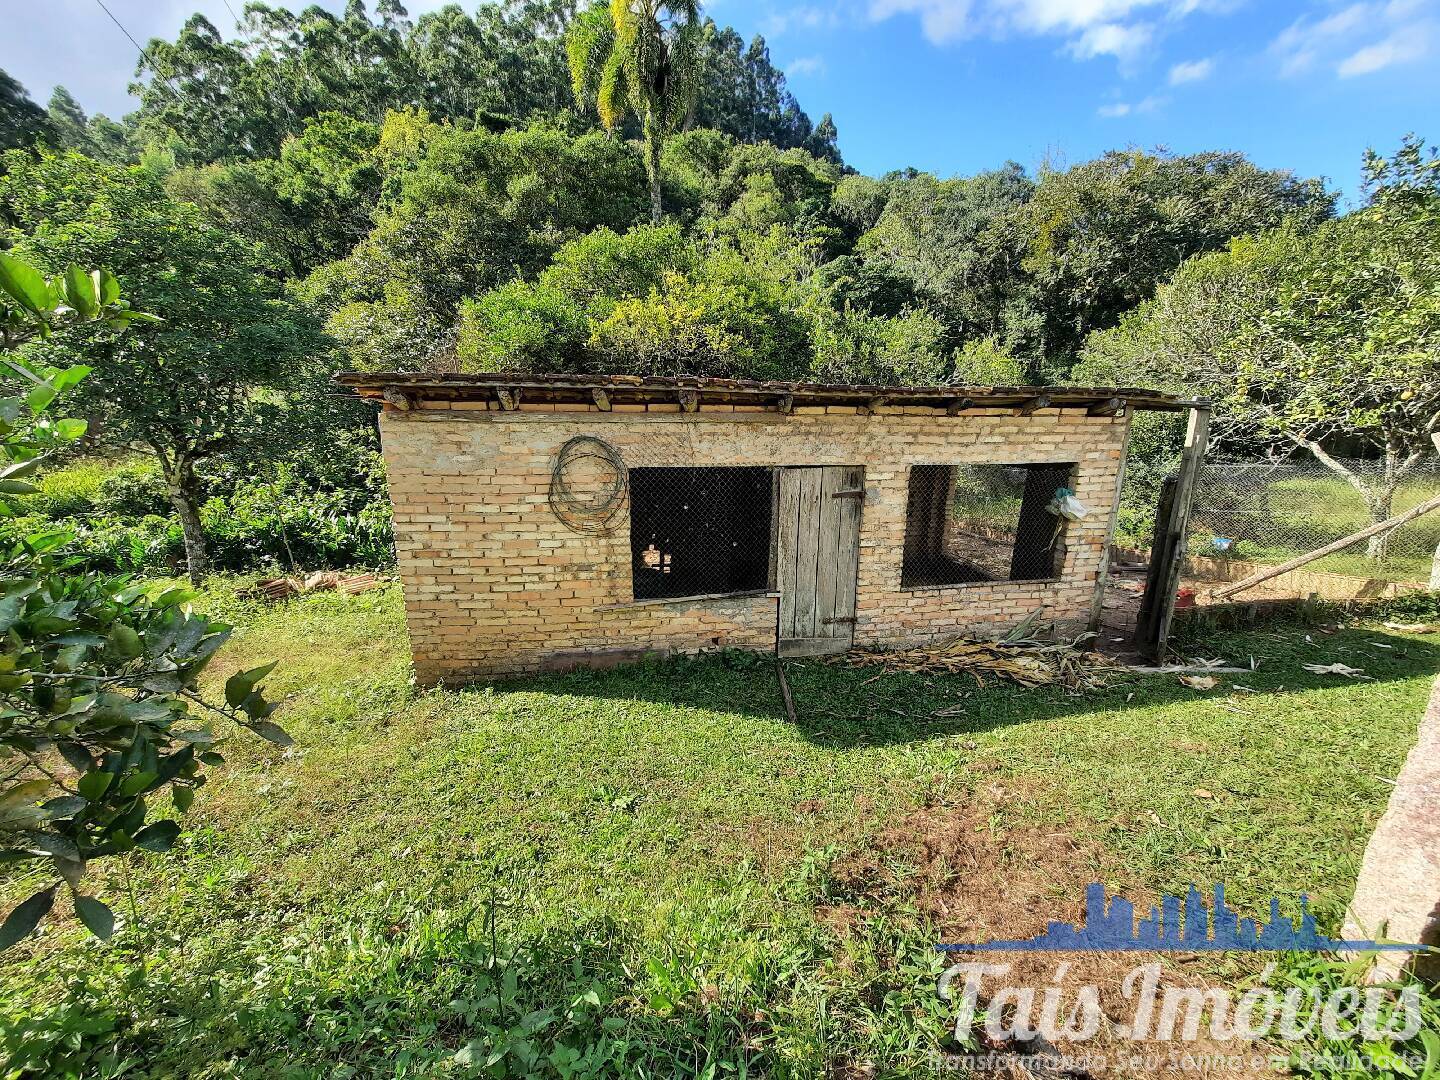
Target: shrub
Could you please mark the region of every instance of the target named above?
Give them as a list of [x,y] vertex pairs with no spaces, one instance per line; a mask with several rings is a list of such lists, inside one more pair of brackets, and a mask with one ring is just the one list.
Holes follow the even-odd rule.
[[495,372],[519,369],[535,372],[572,372],[584,366],[583,354],[589,330],[587,317],[579,305],[562,291],[548,284],[530,284],[516,281],[461,305],[456,353],[465,372]]
[[895,318],[872,315],[852,309],[837,311],[821,308],[816,315],[812,335],[814,357],[812,375],[821,381],[911,385],[932,385],[948,382],[951,366],[945,327],[937,317],[923,310],[910,310]]

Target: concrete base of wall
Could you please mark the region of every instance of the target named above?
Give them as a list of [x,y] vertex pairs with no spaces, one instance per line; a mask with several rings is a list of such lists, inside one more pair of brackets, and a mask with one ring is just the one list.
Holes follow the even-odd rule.
[[[1353,940],[1377,938],[1440,947],[1440,680],[1437,681],[1417,742],[1400,774],[1387,809],[1367,847],[1344,935]],[[1440,982],[1440,954],[1432,952],[1419,954],[1381,953],[1375,974],[1379,980],[1393,978],[1407,966],[1424,978]]]

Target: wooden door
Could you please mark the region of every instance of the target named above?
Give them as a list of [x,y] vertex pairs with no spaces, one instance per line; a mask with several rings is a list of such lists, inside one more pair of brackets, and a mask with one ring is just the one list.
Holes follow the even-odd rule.
[[776,586],[780,594],[778,648],[780,656],[814,656],[846,652],[854,638],[860,521],[864,494],[864,468],[855,466],[791,467],[780,470],[776,554],[777,561]]

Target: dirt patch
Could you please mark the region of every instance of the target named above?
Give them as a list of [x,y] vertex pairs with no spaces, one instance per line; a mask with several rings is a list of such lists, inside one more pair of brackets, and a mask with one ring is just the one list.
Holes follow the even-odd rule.
[[[817,908],[817,917],[840,935],[859,932],[878,912],[914,909],[934,926],[941,940],[952,943],[1026,939],[1043,932],[1050,921],[1080,924],[1084,919],[1085,886],[1096,881],[1116,881],[1115,870],[1100,847],[1065,828],[1025,823],[1006,811],[1028,800],[1024,787],[1008,780],[988,782],[969,795],[914,811],[832,864],[832,900]],[[954,962],[974,960],[1011,966],[1002,983],[1035,988],[1037,1004],[1048,987],[1062,988],[1062,1014],[1071,1008],[1081,987],[1097,987],[1105,1022],[1093,1040],[1051,1048],[1010,1040],[1006,1045],[981,1044],[981,1052],[1024,1055],[1047,1050],[1088,1059],[1068,1072],[1013,1063],[993,1075],[1106,1077],[1177,1075],[1172,1055],[1191,1055],[1200,1062],[1183,1068],[1185,1076],[1273,1076],[1268,1068],[1212,1066],[1206,1060],[1264,1055],[1265,1048],[1244,1040],[1216,1041],[1203,1037],[1209,1018],[1201,1026],[1202,1038],[1192,1042],[1131,1041],[1116,1030],[1133,1019],[1136,1001],[1121,992],[1126,975],[1139,966],[1161,964],[1160,988],[1203,990],[1218,984],[1214,959],[1134,953],[1017,953],[951,954]],[[1121,890],[1141,911],[1159,898],[1123,884]]]

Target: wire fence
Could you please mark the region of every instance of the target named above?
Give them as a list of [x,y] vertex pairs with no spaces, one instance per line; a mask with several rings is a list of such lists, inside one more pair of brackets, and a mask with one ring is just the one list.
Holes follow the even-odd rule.
[[[1187,577],[1203,582],[1236,581],[1264,567],[1275,566],[1339,540],[1440,495],[1440,463],[1428,463],[1407,473],[1397,484],[1387,485],[1383,461],[1343,460],[1358,486],[1317,460],[1282,462],[1210,462],[1201,468],[1194,493],[1187,550]],[[1370,540],[1360,542],[1240,595],[1240,600],[1315,595],[1336,599],[1387,594],[1428,585],[1440,540],[1440,510]],[[1159,487],[1154,478],[1141,471],[1124,490],[1117,542],[1121,547],[1148,551]]]

